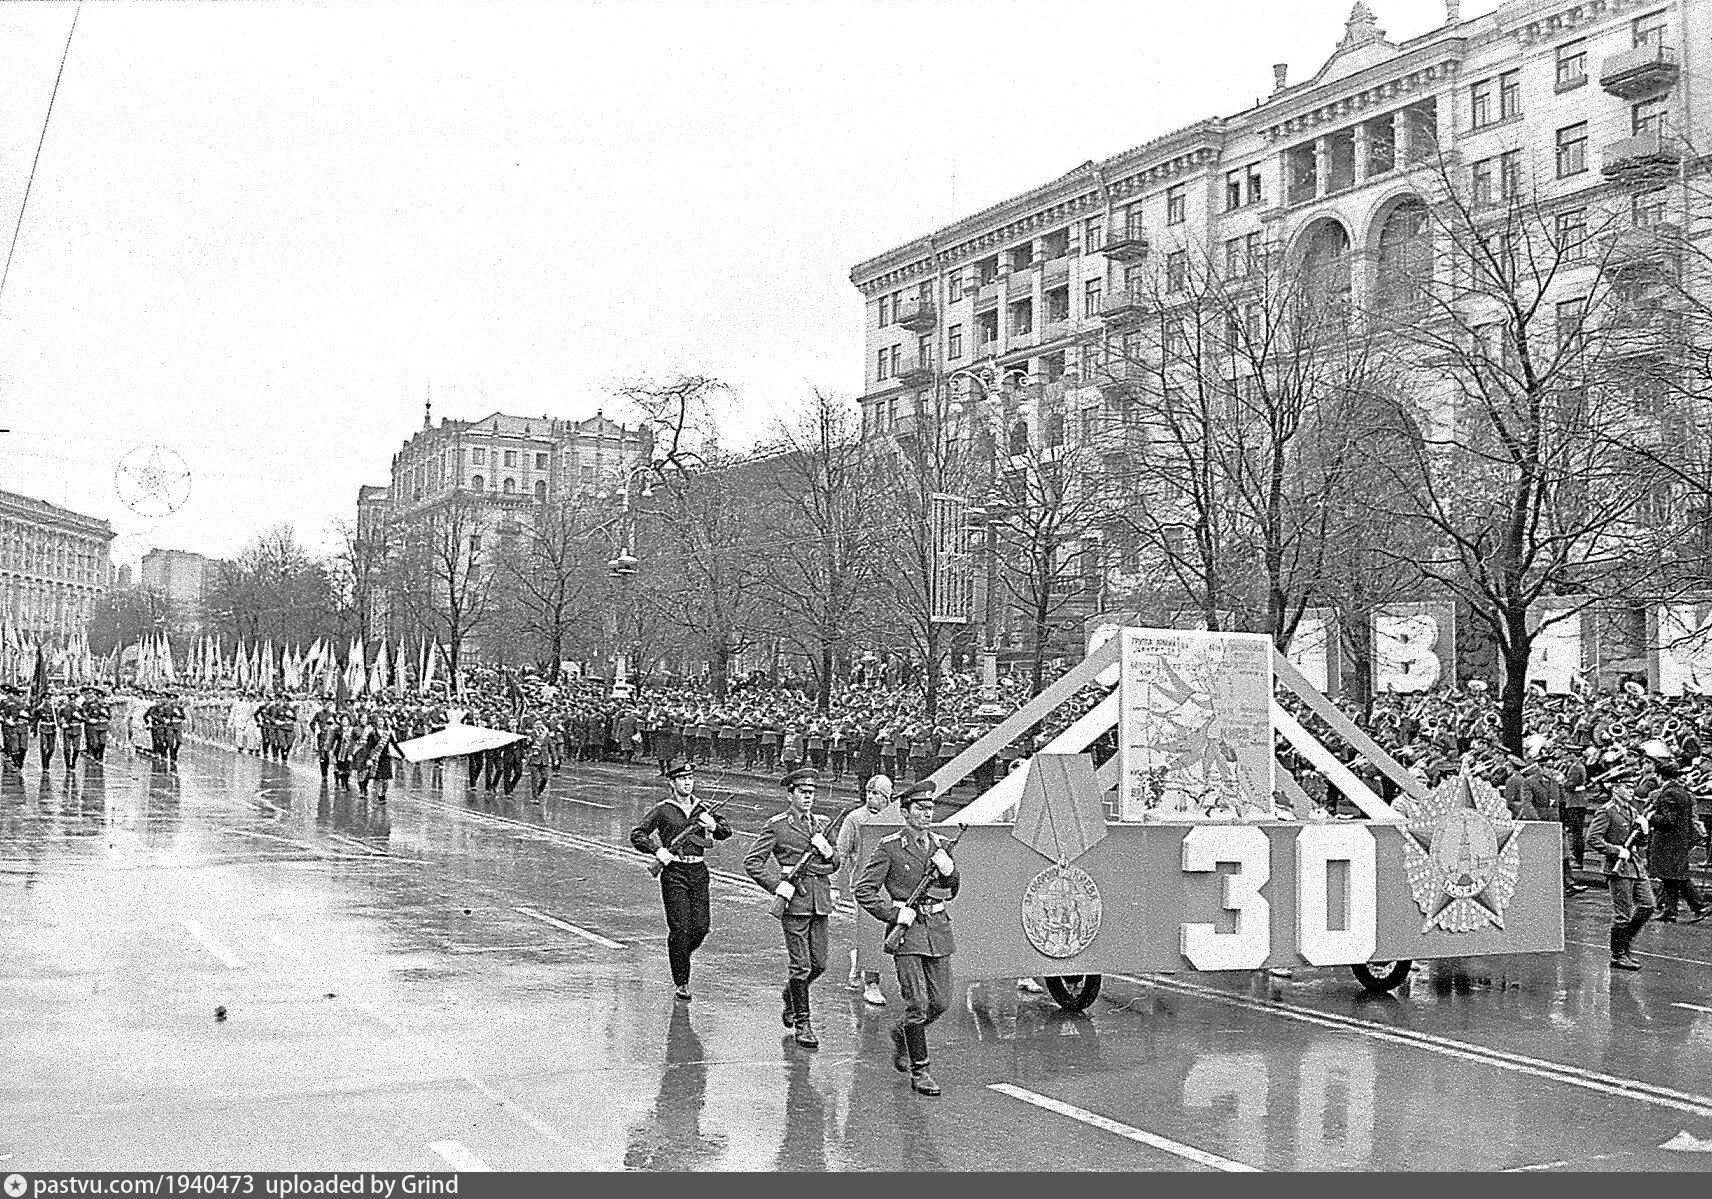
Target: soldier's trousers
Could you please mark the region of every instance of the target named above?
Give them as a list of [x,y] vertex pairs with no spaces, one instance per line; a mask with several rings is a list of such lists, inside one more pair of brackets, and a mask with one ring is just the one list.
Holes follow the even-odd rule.
[[27,737],[17,730],[8,728],[4,733],[3,744],[5,757],[17,768],[22,769],[27,747]]
[[823,915],[786,915],[782,919],[784,939],[789,961],[788,980],[811,983],[825,971],[828,948],[828,917]]
[[51,765],[56,742],[56,731],[50,728],[38,731],[38,740],[41,765],[45,772]]
[[107,737],[107,728],[88,724],[85,728],[85,750],[94,761],[103,761]]
[[952,988],[952,976],[949,956],[930,956],[915,954],[896,954],[895,968],[905,1008],[902,1021],[904,1025],[929,1025],[949,1008]]
[[501,755],[496,751],[490,751],[486,754],[485,773],[485,788],[491,792],[497,788],[503,765]]
[[82,742],[81,729],[74,733],[68,731],[62,741],[62,754],[67,771],[75,767],[82,748]]
[[480,783],[483,766],[483,753],[477,752],[467,755],[468,773],[468,787],[473,789]]
[[704,941],[710,926],[709,875],[704,862],[672,863],[664,867],[660,876],[662,899],[668,927],[667,950],[674,984],[687,987],[691,972],[691,957]]

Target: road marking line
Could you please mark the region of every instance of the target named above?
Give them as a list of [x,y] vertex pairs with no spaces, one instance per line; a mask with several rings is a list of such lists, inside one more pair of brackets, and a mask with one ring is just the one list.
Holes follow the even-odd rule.
[[444,1140],[429,1143],[428,1147],[453,1167],[457,1172],[492,1172],[492,1168],[459,1142],[454,1140]]
[[1623,1098],[1632,1099],[1712,1119],[1712,1098],[1576,1067],[1355,1018],[1309,1010],[1282,1003],[1260,1001],[1197,984],[1157,976],[1149,978],[1116,973],[1112,977],[1158,989],[1170,991],[1314,1025],[1356,1033],[1371,1039],[1417,1048]]
[[575,925],[563,921],[528,907],[518,906],[513,909],[520,913],[610,949],[625,949],[624,944]]
[[568,802],[576,803],[605,810],[614,810],[614,805],[576,798],[569,796],[565,796],[564,799]]
[[[1629,952],[1634,956],[1655,958],[1688,964],[1704,966],[1712,966],[1712,961],[1677,956],[1648,951],[1644,951],[1631,948]],[[1566,944],[1572,944],[1588,948],[1608,950],[1608,945],[1570,940],[1566,940]]]
[[1683,1002],[1676,1002],[1671,1005],[1674,1007],[1688,1009],[1708,1014],[1712,1014],[1712,1007]]
[[181,918],[180,922],[191,935],[215,958],[230,969],[246,969],[246,963],[228,950],[205,929],[199,923],[187,918]]
[[1006,1083],[988,1084],[990,1089],[1030,1104],[1077,1120],[1089,1125],[1214,1169],[1229,1172],[1261,1172],[1256,1167],[1211,1153],[1186,1144],[1115,1121],[1092,1112]]

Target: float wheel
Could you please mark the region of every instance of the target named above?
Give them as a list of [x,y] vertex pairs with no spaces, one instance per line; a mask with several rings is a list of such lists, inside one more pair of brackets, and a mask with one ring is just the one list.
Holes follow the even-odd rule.
[[1395,989],[1406,979],[1412,964],[1410,960],[1377,961],[1351,966],[1351,970],[1366,990],[1376,993],[1384,993]]
[[1043,981],[1049,993],[1064,1011],[1081,1012],[1091,1005],[1100,993],[1103,975],[1098,974],[1071,976],[1046,976]]

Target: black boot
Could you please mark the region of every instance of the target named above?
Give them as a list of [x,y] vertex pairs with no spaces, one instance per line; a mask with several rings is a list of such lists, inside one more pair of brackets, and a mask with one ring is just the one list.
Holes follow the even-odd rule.
[[910,1077],[912,1089],[924,1095],[935,1096],[941,1094],[941,1089],[928,1072],[929,1061],[927,1056],[926,1025],[907,1025],[904,1030],[910,1056]]
[[795,980],[791,985],[795,1000],[795,1038],[798,1045],[805,1048],[817,1048],[819,1041],[812,1028],[809,1001],[809,983],[805,980]]
[[794,1027],[796,1020],[796,1006],[793,994],[793,984],[788,981],[781,990],[782,1005],[781,1018],[784,1027],[789,1028]]
[[1628,955],[1629,938],[1628,925],[1613,926],[1610,931],[1611,964],[1612,969],[1641,970],[1641,965]]
[[910,1053],[904,1024],[893,1025],[890,1031],[891,1038],[894,1049],[893,1064],[899,1072],[908,1073],[910,1069]]

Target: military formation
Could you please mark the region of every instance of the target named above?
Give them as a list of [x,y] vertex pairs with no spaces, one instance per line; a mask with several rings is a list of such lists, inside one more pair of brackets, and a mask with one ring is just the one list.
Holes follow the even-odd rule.
[[[51,772],[57,756],[68,776],[84,760],[99,765],[105,761],[107,748],[115,736],[125,737],[125,729],[115,729],[116,708],[105,688],[89,684],[75,691],[39,694],[32,701],[17,684],[0,684],[0,744],[5,764],[20,772],[24,770],[31,738],[35,739],[40,767],[44,774]],[[143,751],[155,753],[170,768],[175,769],[188,717],[187,706],[175,691],[151,696],[152,702],[138,709],[142,726],[149,733],[150,743]],[[127,697],[122,710],[128,713],[134,700]]]

